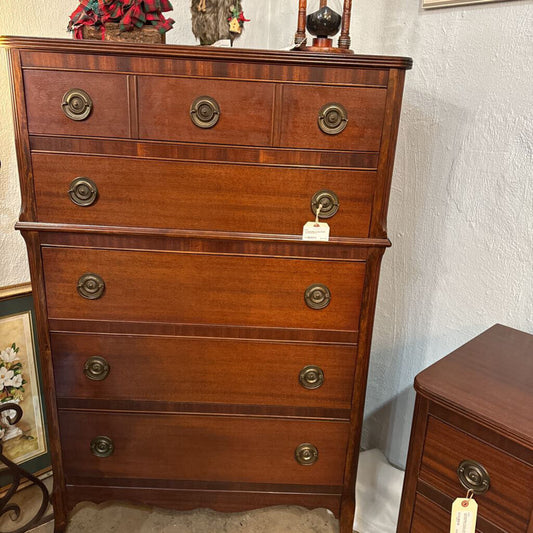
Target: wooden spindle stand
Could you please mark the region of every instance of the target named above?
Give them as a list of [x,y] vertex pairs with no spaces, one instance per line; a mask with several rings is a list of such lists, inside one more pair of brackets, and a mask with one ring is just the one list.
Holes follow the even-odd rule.
[[[319,37],[314,38],[311,46],[305,46],[306,34],[307,0],[299,0],[298,25],[297,31],[295,35],[295,43],[297,51],[316,52],[341,53],[350,54],[354,53],[350,48],[351,43],[350,32],[351,13],[352,5],[352,0],[344,0],[344,6],[342,16],[342,22],[341,31],[338,43],[338,47],[333,47],[333,40],[329,38]],[[327,0],[320,0],[320,8],[327,7]]]

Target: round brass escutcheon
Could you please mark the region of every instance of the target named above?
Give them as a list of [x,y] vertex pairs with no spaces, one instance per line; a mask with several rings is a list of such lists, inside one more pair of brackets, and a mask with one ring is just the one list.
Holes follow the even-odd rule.
[[107,378],[109,374],[110,370],[110,366],[106,359],[102,357],[98,356],[94,356],[89,358],[86,362],[84,366],[84,373],[87,378],[93,381],[101,381]]
[[329,305],[331,300],[331,295],[330,291],[327,286],[320,284],[313,284],[306,289],[304,297],[306,305],[312,309],[318,310],[323,309]]
[[214,98],[207,96],[202,96],[195,99],[191,106],[190,113],[192,122],[198,127],[205,129],[213,128],[217,123],[220,117],[220,108],[217,102]]
[[84,121],[90,114],[93,107],[93,103],[91,97],[82,89],[75,88],[68,91],[63,97],[61,106],[64,113],[69,119],[76,121]]
[[305,388],[311,390],[318,389],[323,385],[324,381],[324,372],[320,367],[316,366],[309,365],[302,369],[299,375],[299,380],[301,385]]
[[83,207],[87,207],[94,204],[98,196],[98,190],[96,185],[93,181],[86,177],[78,177],[71,182],[68,193],[72,202],[77,205]]
[[488,491],[490,487],[490,477],[484,466],[477,462],[472,460],[464,460],[459,465],[457,469],[457,474],[460,482],[465,489],[471,490],[476,494],[482,494]]
[[321,190],[314,194],[311,201],[311,211],[316,215],[321,204],[319,215],[319,218],[328,219],[334,216],[339,211],[339,200],[337,195],[333,191],[327,190]]
[[296,448],[295,453],[295,458],[298,463],[303,466],[310,466],[317,462],[318,458],[318,449],[313,445],[309,443],[302,443]]
[[91,440],[90,447],[92,454],[98,457],[104,458],[108,457],[112,455],[114,451],[114,446],[113,442],[111,438],[106,436],[98,436]]
[[99,275],[91,273],[80,276],[77,286],[77,290],[79,295],[86,299],[92,300],[99,299],[103,294],[105,290],[105,283]]
[[335,103],[329,103],[320,108],[318,119],[318,125],[323,132],[329,135],[336,135],[342,132],[346,128],[348,121],[348,115],[346,109],[341,104]]

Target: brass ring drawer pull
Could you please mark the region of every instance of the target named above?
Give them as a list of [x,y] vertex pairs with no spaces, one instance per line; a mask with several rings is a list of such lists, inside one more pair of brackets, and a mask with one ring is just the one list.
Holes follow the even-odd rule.
[[303,466],[310,466],[317,462],[318,458],[318,449],[313,445],[309,443],[302,443],[296,448],[295,453],[295,458],[298,463]]
[[63,97],[61,106],[64,113],[69,119],[76,121],[83,121],[89,116],[93,108],[93,103],[91,97],[84,90],[75,88],[68,91]]
[[304,297],[306,305],[310,308],[316,310],[323,309],[329,305],[331,300],[331,295],[330,291],[327,286],[320,284],[313,284],[306,289]]
[[98,189],[95,183],[90,179],[86,177],[78,177],[71,182],[68,193],[70,198],[73,203],[81,207],[87,207],[92,205],[95,203],[98,196]]
[[329,135],[336,135],[342,132],[346,127],[348,123],[348,114],[345,108],[341,104],[335,103],[329,103],[321,107],[318,118],[318,123],[320,130]]
[[320,388],[324,382],[324,374],[323,370],[319,367],[310,365],[303,368],[299,375],[299,381],[302,386],[307,389],[312,390]]
[[106,379],[109,374],[110,370],[110,366],[106,359],[99,356],[89,357],[84,366],[84,373],[87,378],[93,381],[101,381]]
[[207,129],[214,127],[220,119],[220,108],[217,102],[214,98],[207,96],[202,96],[195,99],[191,106],[190,114],[193,124],[200,128]]
[[99,275],[91,273],[81,275],[78,282],[77,287],[78,294],[84,298],[90,300],[95,300],[101,298],[105,290],[105,283]]
[[114,451],[114,444],[111,438],[106,436],[98,436],[93,439],[90,444],[90,448],[93,455],[97,457],[104,458],[108,457],[112,455]]
[[313,214],[317,214],[319,206],[321,205],[319,216],[319,218],[328,219],[334,216],[339,211],[339,200],[337,196],[333,191],[327,190],[321,190],[314,194],[311,201],[311,207]]
[[484,466],[477,462],[472,460],[464,460],[459,465],[457,469],[457,474],[460,482],[463,487],[468,490],[472,490],[476,494],[482,494],[488,491],[490,487],[490,477]]

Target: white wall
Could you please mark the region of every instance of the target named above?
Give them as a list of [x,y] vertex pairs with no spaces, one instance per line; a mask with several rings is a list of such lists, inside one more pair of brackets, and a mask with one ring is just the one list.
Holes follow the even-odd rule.
[[[496,322],[533,332],[533,187],[531,173],[533,160],[532,93],[533,0],[524,0],[424,11],[415,0],[358,0],[354,2],[352,31],[353,47],[357,52],[413,56],[415,68],[408,72],[389,216],[389,234],[394,247],[385,254],[379,295],[369,380],[363,446],[382,448],[394,464],[404,465],[413,406],[411,384],[416,373]],[[20,206],[5,63],[2,56],[0,76],[0,209],[0,286],[28,280],[23,240],[12,230]],[[0,0],[0,34],[65,37],[66,20],[77,1],[20,2],[16,0]],[[297,0],[243,0],[246,14],[251,20],[238,46],[281,48],[290,45],[295,31]],[[189,2],[174,0],[174,7],[186,6],[172,15],[178,22],[168,37],[168,43],[195,44],[189,25]]]

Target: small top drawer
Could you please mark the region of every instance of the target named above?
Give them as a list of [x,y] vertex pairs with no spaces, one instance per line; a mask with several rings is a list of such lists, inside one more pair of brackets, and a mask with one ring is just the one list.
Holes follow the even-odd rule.
[[75,72],[30,70],[24,72],[24,80],[29,134],[51,134],[81,136],[93,136],[127,138],[129,134],[128,90],[126,76],[112,74]]
[[282,128],[281,145],[290,147],[332,150],[361,151],[379,151],[380,148],[387,91],[383,88],[303,86],[287,85],[283,91]]
[[[479,515],[510,533],[526,532],[533,507],[533,467],[500,450],[465,433],[433,417],[429,417],[426,437],[419,478],[452,498],[464,497],[466,490],[459,481],[457,469],[464,460],[474,461],[485,469],[490,478],[490,486],[487,492],[475,496],[479,506]],[[476,482],[480,479],[479,473],[467,467],[464,474]]]
[[251,83],[227,80],[174,78],[170,77],[138,77],[139,103],[139,119],[140,137],[144,139],[239,145],[271,145],[274,85],[266,83]]

